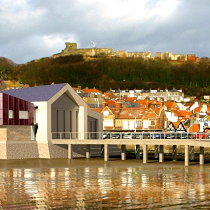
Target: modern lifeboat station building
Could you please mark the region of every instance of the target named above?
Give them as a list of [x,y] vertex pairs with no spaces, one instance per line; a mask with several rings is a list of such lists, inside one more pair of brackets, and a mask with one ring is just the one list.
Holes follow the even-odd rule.
[[[85,133],[92,132],[94,133],[103,132],[103,115],[87,108],[87,104],[83,100],[68,83],[64,83],[58,84],[17,89],[5,90],[0,92],[0,159],[19,159],[42,158],[68,158],[68,150],[67,145],[53,145],[50,140],[53,138],[53,135],[66,135],[71,133],[77,135],[84,134],[76,137],[83,139]],[[74,146],[75,156],[83,156],[85,153],[85,148],[83,149],[77,145]],[[101,152],[99,148],[98,154],[96,153],[97,156]]]

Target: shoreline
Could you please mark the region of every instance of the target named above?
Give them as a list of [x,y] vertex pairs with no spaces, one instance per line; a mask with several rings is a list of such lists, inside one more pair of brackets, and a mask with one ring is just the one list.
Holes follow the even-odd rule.
[[[184,166],[184,156],[180,155],[177,155],[177,161],[173,161],[172,156],[173,155],[164,155],[164,162],[160,163],[159,158],[155,158],[153,154],[149,154],[148,157],[148,163],[143,163],[142,155],[139,160],[135,158],[135,154],[127,154],[126,156],[126,160],[121,160],[121,156],[110,156],[109,161],[104,161],[104,158],[100,157],[93,157],[89,159],[83,158],[77,158],[71,159],[65,158],[45,159],[41,158],[31,159],[22,159],[4,160],[0,159],[0,169],[4,169],[25,168],[56,168],[65,167],[69,168],[76,167],[108,167],[106,166],[115,167],[137,167],[141,166],[148,167],[156,165],[158,166],[163,165],[169,165],[173,166],[177,165],[180,166]],[[192,165],[199,165],[199,154],[195,154],[194,160],[190,160],[190,163],[189,167]],[[204,165],[206,164],[210,164],[210,155],[205,155],[205,160]]]

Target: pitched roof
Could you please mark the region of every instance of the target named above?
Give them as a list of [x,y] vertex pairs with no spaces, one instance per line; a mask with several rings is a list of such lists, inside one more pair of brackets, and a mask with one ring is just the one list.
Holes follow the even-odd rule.
[[178,104],[177,106],[176,102],[167,101],[166,103],[165,101],[165,105],[168,109],[177,108],[178,108]]
[[6,90],[0,91],[7,94],[24,100],[32,102],[39,101],[47,101],[52,97],[61,89],[66,85],[69,83],[61,83],[63,84],[59,84],[40,86],[32,87],[16,89]]
[[109,105],[114,105],[115,107],[116,103],[114,100],[108,100],[107,98],[106,103]]
[[119,115],[118,117],[117,115],[117,118],[121,118],[121,119],[125,118],[128,119],[132,119],[136,118],[137,119],[141,119],[144,114],[146,109],[145,108],[141,108],[137,107],[139,108],[121,108]]
[[190,116],[190,112],[185,110],[179,110],[179,111],[183,116],[188,117]]
[[190,126],[188,132],[199,132],[200,128],[200,125],[198,124],[192,124],[194,125]]
[[199,113],[201,111],[201,107],[197,107],[194,109],[194,113]]

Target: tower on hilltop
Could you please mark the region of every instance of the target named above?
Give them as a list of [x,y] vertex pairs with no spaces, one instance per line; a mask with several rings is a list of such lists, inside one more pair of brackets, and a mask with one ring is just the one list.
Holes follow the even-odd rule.
[[70,49],[74,50],[77,49],[77,43],[75,43],[65,42],[66,46],[66,49]]

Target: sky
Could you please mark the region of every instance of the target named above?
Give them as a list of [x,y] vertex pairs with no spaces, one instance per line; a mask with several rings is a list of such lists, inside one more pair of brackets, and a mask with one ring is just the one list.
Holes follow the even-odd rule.
[[209,16],[210,6],[210,0],[0,0],[0,57],[5,57],[18,64],[25,63],[35,59],[52,56],[53,54],[60,53],[65,47],[65,42],[73,42],[77,43],[78,48],[90,48],[94,47],[91,41],[95,42],[97,48],[112,48],[115,52],[117,49],[129,52],[144,52],[151,51],[153,57],[156,51],[164,53],[168,51],[174,54],[196,54],[197,57],[210,57],[210,20]]

